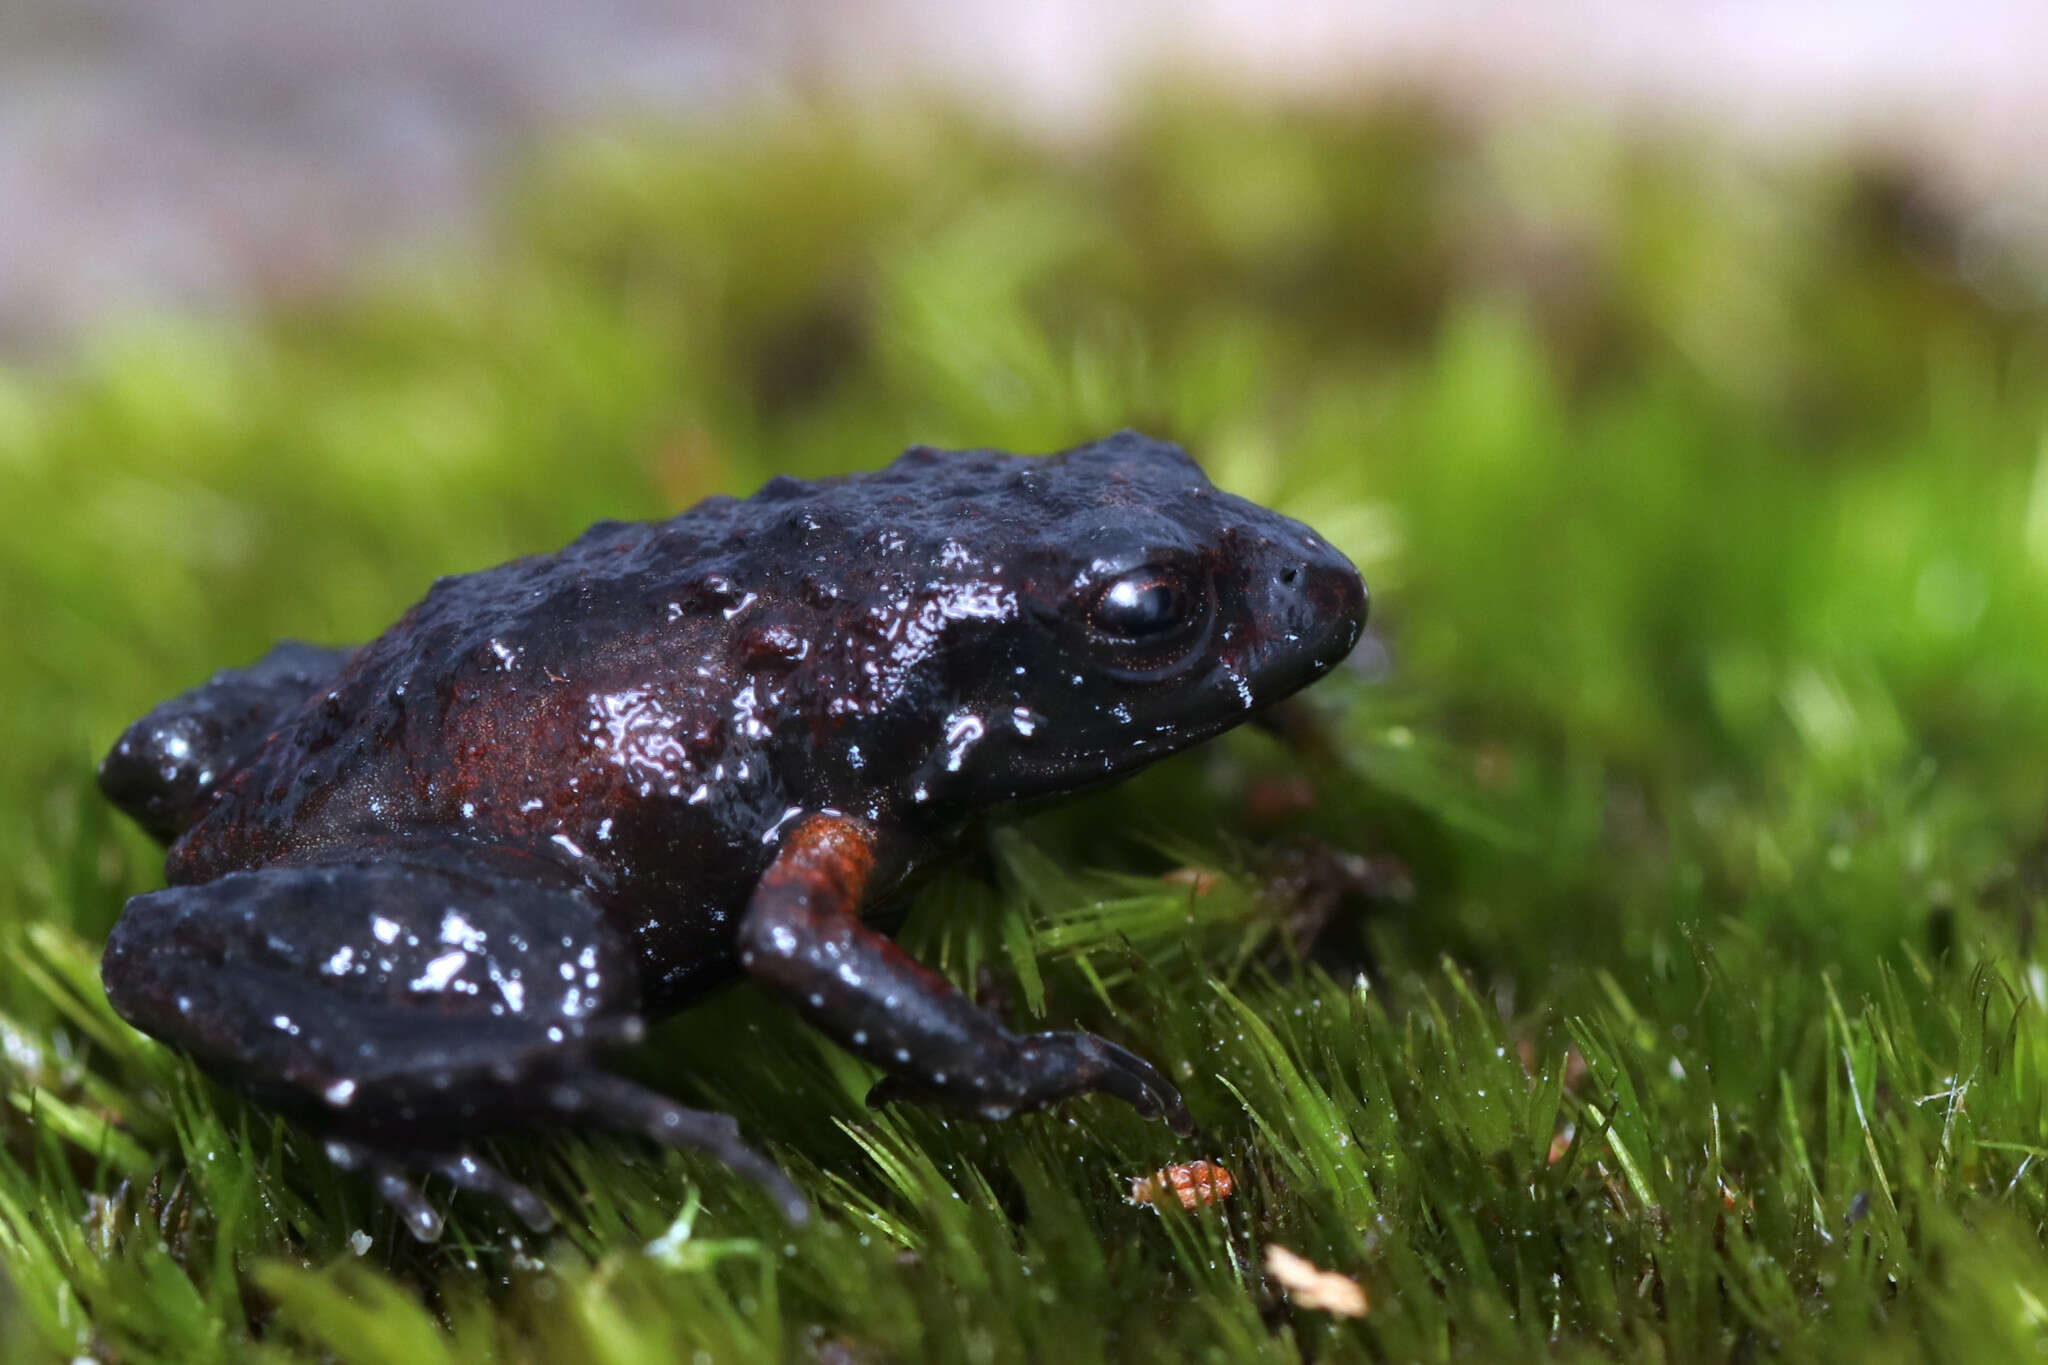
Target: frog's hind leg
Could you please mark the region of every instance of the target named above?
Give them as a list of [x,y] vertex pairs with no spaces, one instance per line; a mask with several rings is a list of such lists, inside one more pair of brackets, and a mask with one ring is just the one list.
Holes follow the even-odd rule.
[[416,1235],[432,1237],[439,1223],[407,1175],[435,1171],[462,1187],[497,1195],[530,1224],[547,1221],[540,1199],[481,1162],[468,1143],[490,1131],[553,1125],[607,1128],[706,1152],[763,1185],[794,1221],[808,1210],[781,1171],[742,1143],[731,1118],[687,1108],[597,1068],[596,1049],[640,1037],[638,967],[627,943],[587,898],[537,865],[446,854],[407,854],[398,859],[265,868],[147,894],[130,901],[108,942],[101,972],[115,1009],[137,1027],[193,1055],[210,1073],[321,1132],[340,1164],[367,1170]]

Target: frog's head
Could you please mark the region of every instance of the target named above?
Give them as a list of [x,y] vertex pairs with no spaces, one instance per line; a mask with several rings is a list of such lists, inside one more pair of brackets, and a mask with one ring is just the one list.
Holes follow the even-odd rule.
[[978,460],[980,486],[957,502],[961,543],[974,551],[961,581],[1001,596],[999,618],[945,652],[946,690],[959,700],[936,760],[924,773],[976,804],[1048,795],[1113,778],[1228,729],[1321,676],[1349,654],[1362,632],[1367,610],[1366,586],[1350,561],[1305,525],[1216,488],[1178,446],[1126,432],[1047,458],[921,455],[906,458]]

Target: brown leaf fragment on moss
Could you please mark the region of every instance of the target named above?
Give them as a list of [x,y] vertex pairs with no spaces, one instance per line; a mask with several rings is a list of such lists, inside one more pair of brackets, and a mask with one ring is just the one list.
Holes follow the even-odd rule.
[[1369,1311],[1369,1302],[1365,1290],[1356,1280],[1336,1272],[1322,1269],[1303,1257],[1278,1244],[1269,1244],[1265,1249],[1264,1266],[1267,1274],[1297,1307],[1345,1317],[1362,1317]]

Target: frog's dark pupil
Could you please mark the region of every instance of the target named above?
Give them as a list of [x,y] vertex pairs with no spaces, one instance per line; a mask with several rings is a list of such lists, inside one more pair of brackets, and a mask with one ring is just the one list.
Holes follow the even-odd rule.
[[1185,611],[1185,597],[1179,587],[1169,580],[1150,575],[1135,575],[1115,581],[1103,594],[1096,610],[1097,624],[1107,632],[1127,638],[1140,639],[1162,634],[1181,624]]

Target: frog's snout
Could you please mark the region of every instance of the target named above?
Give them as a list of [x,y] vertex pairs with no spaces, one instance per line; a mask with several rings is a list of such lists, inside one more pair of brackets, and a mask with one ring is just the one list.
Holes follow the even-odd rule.
[[1331,561],[1315,570],[1319,580],[1313,594],[1323,605],[1318,615],[1330,625],[1328,640],[1329,652],[1322,661],[1322,668],[1332,667],[1346,657],[1361,637],[1369,614],[1370,594],[1362,576],[1347,558],[1332,550]]
[[1255,608],[1267,657],[1257,671],[1266,678],[1265,696],[1274,699],[1307,685],[1344,659],[1362,636],[1370,596],[1361,575],[1346,557],[1316,537],[1306,537],[1293,553],[1279,560],[1266,579],[1262,600]]

